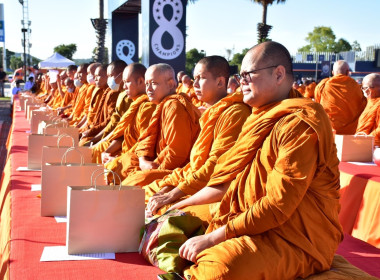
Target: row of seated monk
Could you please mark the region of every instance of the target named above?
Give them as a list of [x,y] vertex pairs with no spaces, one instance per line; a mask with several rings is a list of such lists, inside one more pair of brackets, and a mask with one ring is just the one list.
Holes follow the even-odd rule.
[[146,195],[146,212],[148,216],[159,215],[170,209],[181,209],[202,219],[207,228],[206,234],[188,239],[180,248],[178,255],[194,263],[182,272],[189,279],[294,279],[329,270],[336,250],[344,235],[339,220],[339,164],[333,137],[333,129],[339,134],[354,134],[358,132],[375,135],[377,140],[379,118],[380,74],[370,74],[364,78],[362,87],[348,75],[348,65],[344,60],[334,63],[334,76],[321,81],[316,87],[312,98],[306,97],[292,87],[294,79],[291,57],[287,49],[279,43],[271,41],[259,44],[250,49],[243,59],[240,75],[235,77],[238,87],[227,89],[230,78],[228,61],[221,56],[209,56],[201,59],[195,66],[192,81],[189,76],[178,74],[179,86],[172,66],[165,64],[155,64],[147,68],[139,63],[126,64],[122,61],[114,61],[107,66],[96,63],[69,67],[58,75],[56,83],[49,82],[49,75],[43,78],[37,97],[46,103],[80,131],[80,145],[91,146],[94,161],[119,174],[123,185],[132,185],[144,188]]

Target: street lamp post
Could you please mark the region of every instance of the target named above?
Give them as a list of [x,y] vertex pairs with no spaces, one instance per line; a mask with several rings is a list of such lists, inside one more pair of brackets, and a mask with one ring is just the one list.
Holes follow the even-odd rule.
[[23,65],[24,79],[24,83],[26,80],[26,70],[27,66],[26,68],[27,63],[26,56],[26,32],[29,30],[25,28],[22,28],[21,30],[23,34],[23,51],[24,49],[23,53],[24,61]]

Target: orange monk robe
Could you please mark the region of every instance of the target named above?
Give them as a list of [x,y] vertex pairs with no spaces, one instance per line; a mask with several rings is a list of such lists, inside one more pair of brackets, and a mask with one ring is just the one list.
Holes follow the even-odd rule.
[[68,106],[75,97],[78,93],[79,95],[79,88],[75,87],[75,88],[74,92],[70,93],[67,91],[67,87],[64,91],[65,94],[63,99],[60,105],[60,107],[64,107]]
[[368,135],[371,135],[375,137],[375,146],[380,146],[380,97],[372,99],[368,99],[368,102],[366,107],[359,119],[358,124],[356,131],[356,133],[362,132]]
[[310,84],[306,86],[305,91],[304,97],[305,96],[307,98],[314,99],[314,92],[316,87],[316,83],[314,82],[310,83]]
[[304,97],[306,89],[305,85],[301,84],[297,89]]
[[291,98],[267,105],[255,110],[247,120],[234,146],[219,159],[208,186],[216,186],[224,183],[230,185],[221,202],[218,210],[208,228],[207,234],[226,224],[225,236],[227,240],[203,251],[197,255],[196,263],[185,271],[185,279],[202,279],[204,275],[213,275],[213,279],[289,279],[304,278],[309,275],[329,269],[336,250],[343,237],[342,229],[338,221],[339,203],[339,176],[338,161],[330,122],[321,105],[305,98]]
[[89,109],[92,97],[92,94],[96,87],[96,85],[90,84],[89,85],[86,92],[86,96],[85,96],[83,108],[81,114],[77,119],[78,121],[82,120],[84,116],[87,116]]
[[[127,154],[123,159],[122,179],[126,178],[123,182],[123,184],[142,186],[152,182],[156,179],[161,178],[169,173],[176,168],[185,166],[188,163],[191,149],[198,135],[200,129],[199,124],[200,113],[191,103],[188,97],[182,93],[166,96],[156,108],[151,119],[148,127],[140,137],[137,144]],[[136,171],[140,171],[139,162],[139,157],[146,157],[153,161],[159,165],[158,169],[145,170],[136,174]]]
[[109,90],[104,94],[102,95],[99,106],[99,110],[96,113],[94,118],[93,123],[89,129],[87,136],[80,141],[79,145],[83,145],[89,141],[105,128],[110,120],[115,110],[116,104],[120,91]]
[[111,89],[107,88],[101,88],[95,87],[95,88],[92,94],[92,97],[89,108],[86,121],[86,125],[82,128],[79,129],[79,132],[83,132],[91,128],[94,122],[95,117],[98,112],[103,105],[104,104],[100,102],[104,102],[103,95],[106,95],[109,90]]
[[58,97],[59,99],[60,95],[58,89],[54,90],[53,92],[50,90],[51,97],[47,104],[48,106],[53,107],[53,106],[55,103]]
[[75,95],[71,102],[72,107],[69,108],[65,110],[65,113],[73,117],[74,113],[78,111],[80,106],[88,87],[88,85],[89,84],[85,83],[80,87],[79,88],[78,93]]
[[315,101],[321,104],[324,108],[329,117],[333,128],[336,132],[336,134],[347,134],[351,135],[355,133],[358,121],[359,118],[366,105],[367,101],[363,94],[359,84],[355,80],[348,76],[344,75],[338,75],[333,77],[322,80],[317,86],[315,90]]
[[178,94],[182,92],[183,92],[183,83],[179,82],[177,87],[176,92]]
[[43,79],[40,84],[39,82],[35,95],[38,97],[40,95],[44,94],[46,92],[45,89],[45,82]]
[[204,112],[200,120],[201,131],[191,151],[190,157],[190,161],[184,168],[176,168],[171,174],[166,176],[161,180],[157,180],[150,184],[143,187],[145,189],[146,201],[153,195],[166,186],[176,186],[187,195],[192,195],[207,185],[216,163],[219,157],[231,148],[234,144],[246,119],[251,113],[250,107],[243,103],[243,97],[241,93],[234,93],[222,99]]
[[123,167],[122,163],[123,161],[123,157],[128,156],[127,152],[136,144],[138,139],[142,133],[148,126],[153,113],[156,109],[156,105],[150,102],[148,98],[145,94],[136,99],[131,105],[127,112],[123,116],[118,125],[114,130],[112,139],[117,137],[121,131],[123,138],[122,147],[122,151],[121,155],[117,157],[112,161],[105,165],[106,168],[115,172],[120,175]]
[[[74,108],[72,112],[72,118],[70,124],[71,125],[75,125],[80,122],[84,115],[84,109],[86,101],[86,99],[90,93],[90,96],[95,87],[95,85],[91,85],[86,83],[84,88],[83,86],[82,85],[81,90],[79,92],[79,96],[77,100]],[[82,88],[82,87],[83,87],[83,91]]]

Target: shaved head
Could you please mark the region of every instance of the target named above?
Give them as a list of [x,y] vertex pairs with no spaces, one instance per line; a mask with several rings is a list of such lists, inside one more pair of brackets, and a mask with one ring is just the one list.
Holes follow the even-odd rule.
[[177,74],[178,83],[179,82],[183,81],[182,80],[182,78],[186,73],[184,71],[179,71]]
[[97,62],[95,63],[93,63],[88,66],[87,72],[92,74],[93,75],[94,75],[96,68],[102,64]]
[[109,65],[109,67],[112,67],[115,71],[115,72],[119,73],[123,71],[127,65],[127,63],[122,60],[116,60],[112,62]]
[[223,77],[225,81],[225,86],[227,89],[227,86],[230,74],[228,61],[223,57],[214,55],[216,56],[208,56],[201,59],[198,63],[199,64],[203,64],[206,68],[206,70],[212,74],[214,78],[221,77]]
[[141,77],[144,79],[146,70],[147,70],[145,66],[143,64],[137,63],[132,63],[125,68],[124,73],[128,68],[131,71],[134,78],[137,79]]
[[347,62],[343,60],[339,60],[335,62],[333,66],[333,74],[334,76],[342,74],[343,75],[347,75],[348,77],[349,71],[349,66]]
[[191,79],[188,75],[184,75],[182,78],[182,83],[186,85],[192,84],[191,83]]
[[376,87],[380,88],[380,74],[375,73],[371,73],[371,74],[366,75],[363,80],[362,85],[368,87]]
[[269,41],[257,45],[252,48],[247,52],[246,57],[251,58],[250,62],[254,62],[258,63],[265,62],[265,66],[275,66],[282,65],[285,69],[287,75],[293,79],[293,66],[291,57],[289,51],[281,44],[273,41]]
[[173,68],[168,64],[164,63],[157,63],[159,64],[155,64],[149,67],[148,70],[156,71],[160,73],[158,74],[165,76],[167,80],[173,79],[176,85],[177,85],[175,77],[175,72]]

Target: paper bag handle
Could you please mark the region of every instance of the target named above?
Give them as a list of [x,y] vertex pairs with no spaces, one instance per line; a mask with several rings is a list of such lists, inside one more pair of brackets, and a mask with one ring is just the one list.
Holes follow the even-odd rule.
[[[75,142],[73,137],[71,135],[67,134],[62,134],[60,135],[59,136],[57,140],[57,147],[60,148],[60,142],[62,138],[67,137],[71,138],[72,142],[72,146],[70,147],[74,147],[75,146]],[[58,133],[59,135],[59,130],[58,129]]]
[[67,154],[71,151],[75,150],[76,151],[80,154],[81,158],[81,162],[80,165],[83,165],[84,163],[84,159],[83,155],[79,149],[75,147],[71,147],[67,149],[63,155],[61,161],[61,165],[67,164]]
[[120,184],[119,185],[119,190],[121,190],[121,180],[119,175],[113,171],[111,170],[105,169],[100,173],[95,176],[94,181],[93,178],[94,173],[95,173],[101,169],[98,169],[94,171],[91,177],[91,185],[94,186],[95,190],[97,189],[96,184],[96,179],[101,175],[111,173],[113,174],[113,184],[115,187],[115,174],[119,180]]

